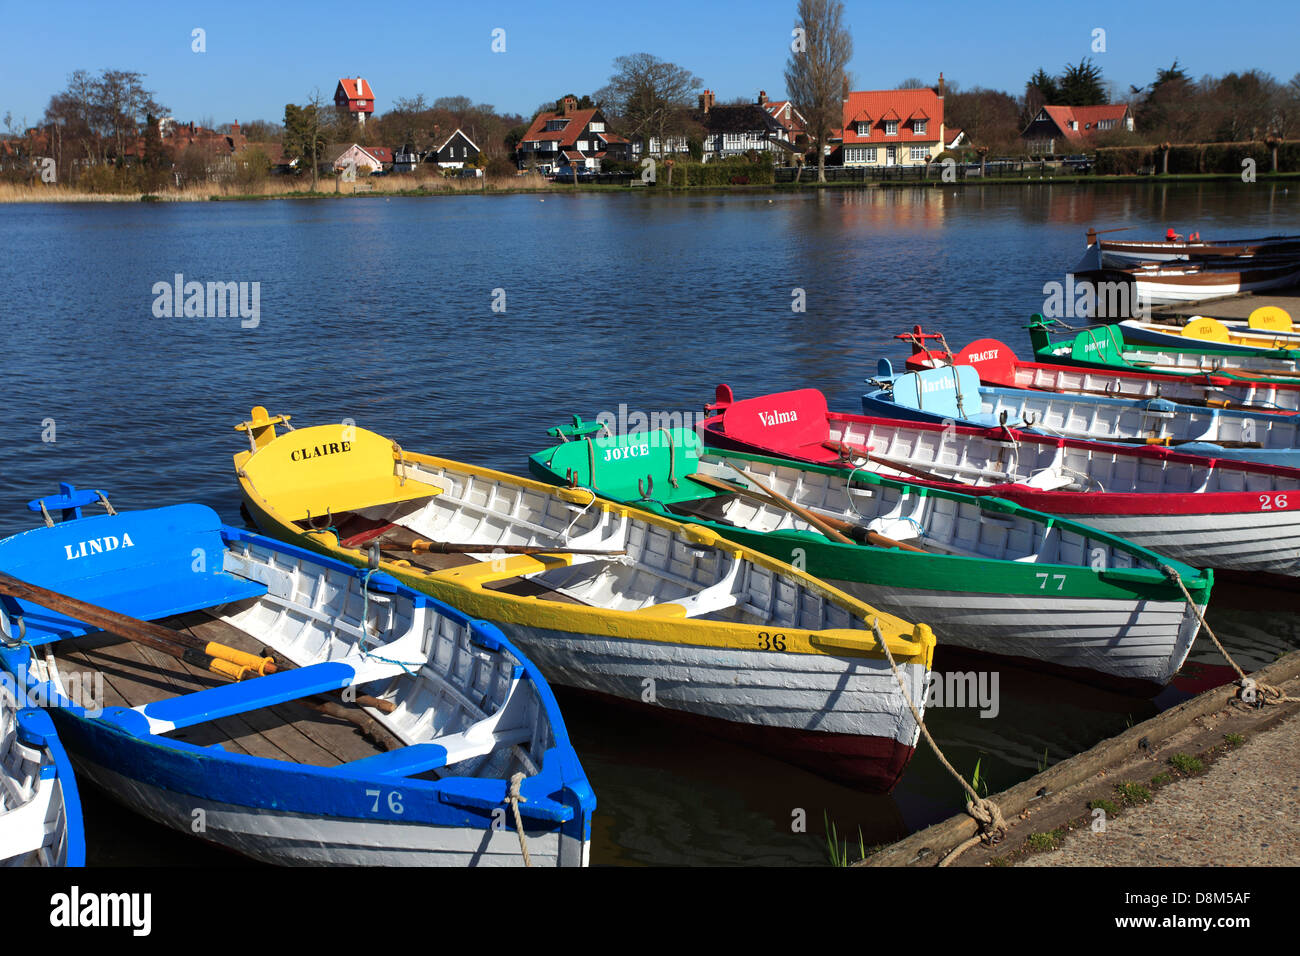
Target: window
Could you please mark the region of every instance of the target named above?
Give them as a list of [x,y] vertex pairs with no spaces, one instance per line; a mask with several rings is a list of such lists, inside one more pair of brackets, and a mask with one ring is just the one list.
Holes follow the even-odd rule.
[[875,163],[877,160],[877,149],[874,147],[864,149],[864,161],[868,163]]
[[894,136],[898,134],[898,121],[885,121],[885,134],[889,136]]
[[598,121],[592,121],[589,125],[589,130],[594,133],[603,133],[605,130],[605,123]]
[[577,140],[576,147],[579,151],[583,152],[587,151],[588,147],[588,140]]
[[926,134],[928,124],[928,120],[915,120],[913,123],[913,131],[915,135],[922,135]]
[[546,121],[546,131],[556,131],[563,130],[569,121],[565,119],[555,119]]
[[918,161],[922,162],[927,158],[928,150],[926,146],[910,146],[909,156],[912,161]]
[[856,125],[856,134],[860,136],[866,136],[870,134],[870,124],[866,122],[858,122]]

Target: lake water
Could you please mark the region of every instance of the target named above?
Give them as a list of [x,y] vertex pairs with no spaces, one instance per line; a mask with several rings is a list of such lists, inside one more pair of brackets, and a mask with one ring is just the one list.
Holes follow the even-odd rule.
[[[231,458],[246,442],[232,427],[259,403],[304,425],[347,418],[417,450],[526,474],[525,456],[549,443],[544,430],[576,413],[699,411],[721,381],[742,396],[802,386],[822,388],[834,409],[857,411],[863,382],[882,355],[901,361],[908,349],[892,337],[916,324],[943,331],[954,348],[983,335],[1001,338],[1027,358],[1026,320],[1083,252],[1085,230],[1131,226],[1134,237],[1198,230],[1207,238],[1300,231],[1300,190],[1268,183],[1202,185],[1042,186],[657,196],[643,193],[180,204],[0,205],[4,410],[8,452],[0,479],[0,534],[33,526],[25,501],[56,491],[59,480],[106,490],[120,510],[188,500],[206,502],[234,524],[241,520]],[[961,793],[929,754],[920,750],[892,796],[866,796],[736,746],[560,690],[567,723],[598,796],[593,864],[816,864],[826,862],[824,819],[871,846],[957,812]],[[1009,668],[1001,670],[1001,712],[982,720],[974,709],[933,709],[926,719],[954,766],[1000,790],[1186,697],[1176,686],[1151,702]],[[1291,594],[1217,587],[1209,620],[1247,670],[1300,645]],[[225,855],[138,821],[94,794],[87,796],[91,862],[227,863]],[[259,283],[259,318],[155,318],[155,286],[179,275],[186,281]],[[1204,682],[1225,679],[1222,662],[1203,638],[1191,655]]]

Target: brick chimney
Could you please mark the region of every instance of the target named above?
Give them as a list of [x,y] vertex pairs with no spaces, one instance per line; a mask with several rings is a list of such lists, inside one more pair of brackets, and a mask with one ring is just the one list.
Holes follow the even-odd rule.
[[566,95],[562,101],[561,111],[563,115],[568,115],[577,110],[577,101],[575,97],[571,95]]
[[760,90],[757,100],[757,104],[761,107],[765,107],[767,103],[767,98],[765,90]]
[[714,103],[714,95],[712,91],[707,89],[698,97],[699,111],[707,115]]
[[942,98],[945,94],[945,82],[941,71],[939,75],[937,91],[937,95]]
[[842,79],[841,90],[842,88],[842,100],[847,101],[849,97],[850,91],[849,79],[846,74]]

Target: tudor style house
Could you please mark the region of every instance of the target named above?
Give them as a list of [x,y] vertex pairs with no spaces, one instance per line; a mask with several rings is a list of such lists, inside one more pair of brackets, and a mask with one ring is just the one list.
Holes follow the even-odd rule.
[[786,158],[793,149],[786,130],[773,114],[764,108],[765,94],[761,93],[757,104],[715,106],[713,91],[706,90],[699,97],[699,106],[694,118],[705,130],[703,149],[705,159],[722,159],[754,152]]
[[429,152],[426,157],[427,162],[435,163],[444,168],[459,169],[477,164],[480,150],[461,129],[457,128],[442,144]]
[[1126,104],[1092,106],[1042,106],[1020,135],[1029,154],[1044,155],[1062,154],[1088,148],[1098,134],[1116,130],[1134,132],[1133,115]]
[[575,167],[581,172],[599,172],[604,159],[628,161],[632,159],[631,144],[625,139],[609,132],[605,116],[599,108],[579,110],[575,97],[567,96],[557,103],[556,111],[543,111],[537,115],[517,146],[516,155],[521,169],[534,164],[542,173],[570,172]]
[[869,166],[924,165],[945,149],[943,78],[940,73],[938,91],[929,88],[897,90],[849,92],[843,102],[843,128],[831,137],[834,145],[831,162],[838,156],[840,165],[849,166]]
[[[702,149],[704,161],[728,158],[754,152],[769,155],[772,159],[786,162],[794,150],[794,137],[803,131],[803,119],[786,100],[771,104],[761,90],[754,104],[732,105],[716,105],[714,91],[706,90],[698,96],[698,106],[690,118],[704,130]],[[655,157],[688,151],[687,137],[683,135],[666,136],[662,142],[656,137],[649,137],[648,154]]]
[[359,76],[355,78],[340,78],[334,96],[335,107],[341,115],[353,117],[358,123],[364,125],[366,119],[374,110],[374,97],[372,89],[367,81]]

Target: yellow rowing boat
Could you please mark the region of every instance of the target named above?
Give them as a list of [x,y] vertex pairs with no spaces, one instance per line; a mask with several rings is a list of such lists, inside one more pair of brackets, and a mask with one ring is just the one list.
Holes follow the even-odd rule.
[[403,449],[388,438],[347,423],[298,428],[258,407],[237,428],[247,433],[250,447],[233,458],[245,503],[253,520],[270,535],[361,565],[368,564],[473,616],[498,623],[540,667],[549,681],[657,707],[677,717],[709,719],[709,726],[761,745],[801,764],[882,790],[893,786],[914,749],[919,730],[899,681],[920,711],[936,642],[929,628],[883,613],[783,562],[727,541],[709,530],[603,501],[586,489],[569,489]]

